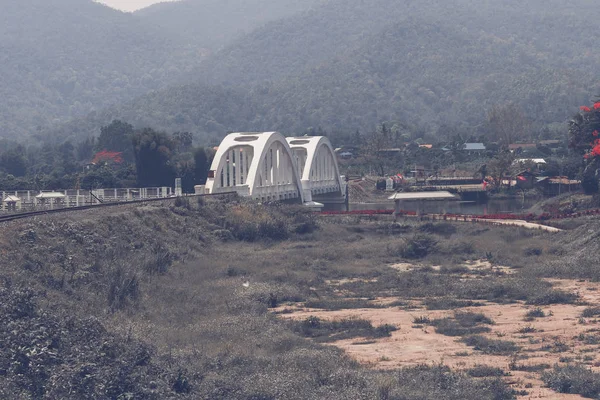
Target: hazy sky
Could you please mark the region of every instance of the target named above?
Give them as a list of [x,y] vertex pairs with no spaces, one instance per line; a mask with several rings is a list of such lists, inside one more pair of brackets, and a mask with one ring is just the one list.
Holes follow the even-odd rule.
[[148,6],[157,3],[165,1],[175,1],[173,0],[96,0],[107,5],[111,7],[125,11],[134,11]]

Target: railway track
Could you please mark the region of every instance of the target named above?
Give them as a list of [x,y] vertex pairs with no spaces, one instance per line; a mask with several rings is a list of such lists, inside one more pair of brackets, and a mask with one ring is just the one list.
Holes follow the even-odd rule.
[[147,203],[166,201],[172,201],[178,198],[190,198],[213,197],[233,195],[237,195],[237,192],[225,192],[221,193],[196,195],[189,195],[181,197],[169,197],[146,199],[135,200],[119,202],[113,202],[90,205],[72,207],[68,207],[46,210],[40,210],[17,213],[12,214],[0,215],[0,223],[39,216],[54,214],[88,210],[93,209],[105,208]]

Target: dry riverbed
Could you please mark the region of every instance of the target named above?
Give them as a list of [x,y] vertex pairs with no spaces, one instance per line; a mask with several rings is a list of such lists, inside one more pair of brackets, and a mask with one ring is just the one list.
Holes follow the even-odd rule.
[[[442,364],[457,370],[468,370],[481,365],[503,369],[504,378],[514,389],[523,394],[519,398],[554,399],[581,399],[578,395],[559,394],[545,387],[541,379],[541,374],[552,366],[575,362],[584,364],[594,370],[600,370],[600,320],[597,316],[582,317],[584,310],[600,302],[600,283],[570,280],[551,280],[555,287],[579,295],[581,301],[577,304],[558,304],[540,307],[533,307],[520,302],[501,304],[485,302],[475,307],[466,307],[459,310],[427,310],[421,299],[411,299],[408,306],[385,306],[398,299],[378,298],[370,302],[381,304],[384,308],[361,308],[330,311],[318,309],[305,308],[303,304],[289,304],[276,310],[284,318],[303,320],[309,317],[317,317],[323,320],[340,320],[350,318],[368,319],[374,326],[390,324],[398,328],[388,338],[356,338],[341,340],[332,343],[363,364],[379,369],[390,369],[425,364]],[[518,347],[518,351],[500,355],[488,354],[468,346],[458,337],[439,334],[434,326],[422,322],[454,317],[456,311],[463,313],[481,313],[493,321],[489,326],[489,331],[481,334],[489,339],[514,342]],[[406,269],[405,265],[396,265],[397,269]],[[479,262],[476,267],[483,267]]]

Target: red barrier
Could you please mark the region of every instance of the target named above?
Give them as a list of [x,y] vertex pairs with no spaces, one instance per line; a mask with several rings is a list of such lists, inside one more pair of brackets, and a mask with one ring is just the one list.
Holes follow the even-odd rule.
[[[443,215],[444,221],[448,218],[461,219],[466,222],[467,219],[492,220],[514,220],[537,221],[545,221],[553,219],[575,218],[582,216],[596,215],[600,214],[600,209],[595,209],[576,213],[560,213],[552,214],[548,213],[536,214],[531,213],[525,214],[499,214],[477,215],[453,214],[447,214]],[[391,215],[395,212],[392,210],[355,210],[351,211],[321,211],[320,215]],[[401,211],[398,215],[403,216],[401,215],[415,216],[417,212],[411,211]]]

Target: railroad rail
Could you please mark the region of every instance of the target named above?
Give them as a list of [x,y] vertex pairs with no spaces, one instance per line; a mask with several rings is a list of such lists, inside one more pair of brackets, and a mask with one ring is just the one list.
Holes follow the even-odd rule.
[[216,197],[233,195],[237,196],[237,192],[232,191],[220,193],[210,194],[188,195],[175,197],[168,197],[136,200],[117,202],[112,202],[89,205],[51,209],[33,211],[9,214],[4,215],[0,215],[0,223],[38,216],[87,210],[93,209],[104,208],[146,203],[175,200],[179,198],[191,198],[212,197]]

